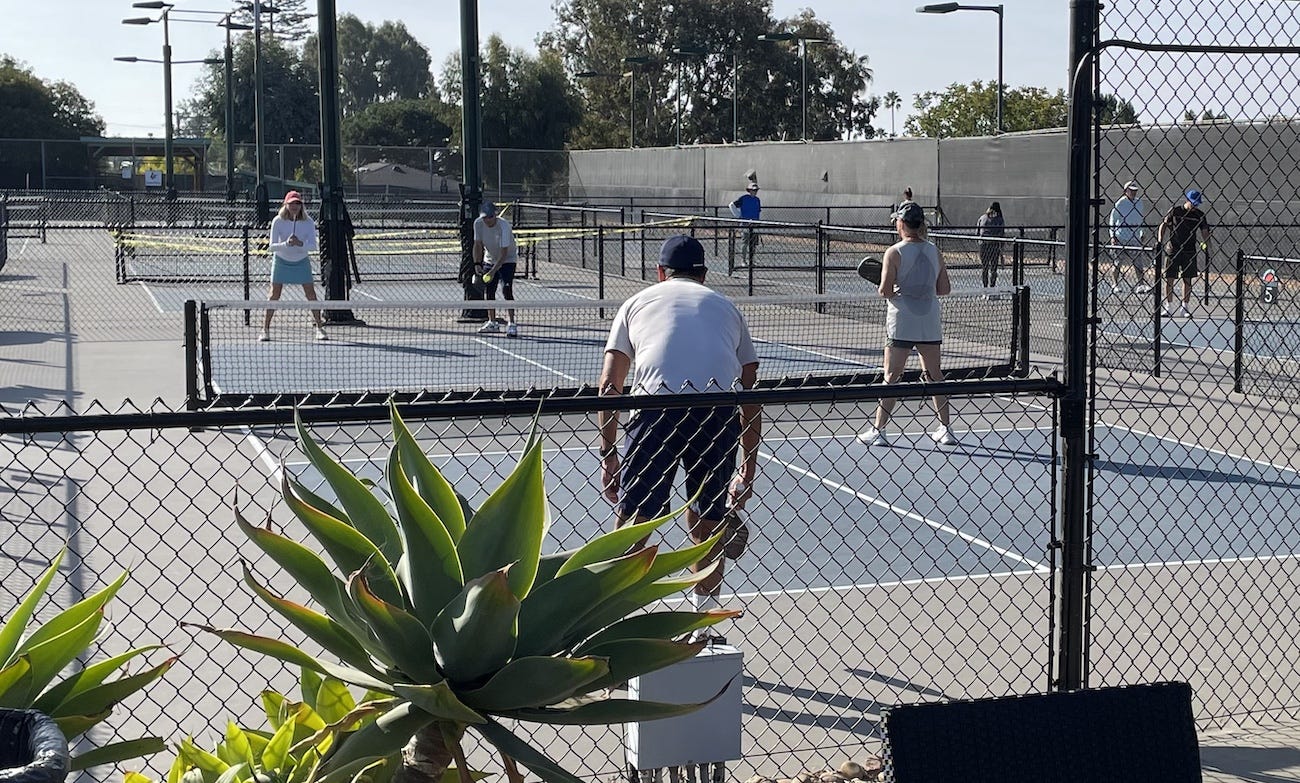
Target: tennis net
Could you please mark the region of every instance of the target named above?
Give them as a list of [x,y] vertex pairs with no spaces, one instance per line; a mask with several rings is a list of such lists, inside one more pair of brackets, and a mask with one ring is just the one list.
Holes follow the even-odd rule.
[[[511,340],[504,325],[482,333],[483,322],[460,322],[465,302],[299,301],[256,303],[245,301],[190,301],[186,305],[187,389],[192,403],[204,405],[260,405],[379,395],[510,395],[592,391],[599,375],[605,342],[621,301],[583,301],[556,303],[512,303],[519,337]],[[741,298],[734,300],[748,322],[759,356],[761,386],[769,387],[881,382],[887,304],[877,297],[826,295]],[[943,365],[948,379],[1007,377],[1026,374],[1029,291],[1023,287],[956,292],[943,301]],[[315,339],[312,310],[325,310],[327,341]],[[364,326],[333,325],[342,310],[365,322]],[[259,340],[265,312],[274,315],[268,341]],[[498,301],[497,316],[505,318],[507,303]],[[909,380],[920,375],[913,359]],[[731,388],[731,379],[719,379],[721,388]]]

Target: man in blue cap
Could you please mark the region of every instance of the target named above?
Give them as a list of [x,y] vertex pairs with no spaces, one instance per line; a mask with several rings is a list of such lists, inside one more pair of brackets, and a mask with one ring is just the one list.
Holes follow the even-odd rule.
[[1163,219],[1158,229],[1158,241],[1166,250],[1165,274],[1166,284],[1164,314],[1174,316],[1174,280],[1182,280],[1182,302],[1179,311],[1183,317],[1190,316],[1192,285],[1198,274],[1197,255],[1197,233],[1201,239],[1199,249],[1208,251],[1210,228],[1206,216],[1200,208],[1204,200],[1201,191],[1190,188],[1185,195],[1186,199],[1183,204],[1172,208]]
[[[516,271],[518,251],[509,222],[500,216],[497,206],[491,202],[483,202],[481,209],[481,216],[475,220],[473,228],[475,271],[483,283],[486,300],[495,301],[498,281],[501,285],[503,298],[509,301],[514,301],[513,283]],[[488,310],[486,322],[478,329],[479,333],[495,333],[500,331],[495,310]],[[506,336],[512,338],[518,337],[518,327],[515,321],[515,310],[509,309]]]
[[[601,395],[641,395],[715,393],[753,388],[759,363],[745,319],[732,301],[703,284],[707,273],[704,247],[692,236],[671,236],[661,247],[657,283],[627,299],[615,315],[607,343],[599,384]],[[674,478],[679,462],[684,470],[686,497],[699,497],[685,513],[690,535],[697,544],[713,536],[730,508],[741,509],[751,495],[761,437],[761,406],[724,405],[637,411],[627,422],[624,453],[621,458],[617,444],[619,418],[617,411],[599,412],[601,479],[605,497],[617,506],[618,525],[649,520],[668,512]],[[700,612],[717,608],[723,570],[722,566],[695,587],[694,604]],[[717,558],[714,552],[694,568],[701,570]],[[632,365],[636,364],[630,389],[624,388]],[[740,467],[736,467],[738,446],[741,453]]]

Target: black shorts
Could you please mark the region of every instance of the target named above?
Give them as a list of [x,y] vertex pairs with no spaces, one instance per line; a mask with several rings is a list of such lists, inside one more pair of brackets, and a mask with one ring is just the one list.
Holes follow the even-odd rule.
[[681,464],[685,472],[685,493],[688,498],[700,491],[694,509],[701,518],[721,522],[728,507],[727,489],[735,472],[740,432],[739,418],[735,406],[721,406],[714,408],[699,408],[639,411],[627,423],[621,482],[623,495],[618,507],[619,514],[627,520],[637,516],[655,518],[668,512],[677,466]]
[[934,345],[941,345],[943,341],[918,341],[895,338],[887,339],[886,347],[898,349],[911,350],[919,346]]
[[495,300],[498,283],[501,284],[506,299],[513,299],[513,284],[517,267],[517,263],[507,263],[498,268],[490,283],[483,284],[486,300]]
[[1173,256],[1167,259],[1164,274],[1165,279],[1192,279],[1198,276],[1197,256],[1193,253]]

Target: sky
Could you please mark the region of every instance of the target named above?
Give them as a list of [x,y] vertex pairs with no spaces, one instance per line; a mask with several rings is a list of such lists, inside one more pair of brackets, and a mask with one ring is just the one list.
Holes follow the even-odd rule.
[[[0,0],[0,51],[26,63],[42,79],[71,81],[93,103],[113,136],[162,136],[163,93],[161,65],[114,63],[114,56],[161,58],[162,26],[122,26],[122,18],[147,15],[128,0]],[[779,19],[793,16],[807,6],[829,23],[845,46],[869,57],[874,72],[873,95],[897,90],[905,104],[897,119],[899,132],[914,95],[954,83],[996,79],[997,27],[994,13],[962,12],[939,16],[914,13],[919,0],[774,0],[774,15]],[[1005,0],[1005,78],[1008,86],[1033,85],[1055,89],[1065,86],[1068,12],[1068,0]],[[436,71],[447,55],[459,49],[459,0],[335,0],[338,13],[351,13],[366,21],[401,20],[430,51]],[[554,26],[551,0],[479,0],[480,38],[496,33],[510,45],[533,50],[538,34]],[[224,44],[224,31],[210,23],[178,23],[174,15],[171,31],[173,60],[201,59]],[[188,96],[202,65],[173,65],[175,103]],[[175,0],[178,9],[224,10],[234,5],[227,0]],[[889,130],[888,111],[874,123]]]

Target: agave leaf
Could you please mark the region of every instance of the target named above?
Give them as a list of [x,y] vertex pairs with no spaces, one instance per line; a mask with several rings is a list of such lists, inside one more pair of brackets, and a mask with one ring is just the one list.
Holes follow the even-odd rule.
[[178,745],[178,753],[189,765],[215,777],[225,772],[231,766],[219,758],[198,747],[191,738],[187,738]]
[[365,637],[365,626],[354,616],[343,581],[333,574],[327,564],[312,551],[292,540],[267,529],[252,525],[235,509],[236,522],[245,535],[293,578],[333,619],[346,627],[357,637]]
[[32,708],[48,715],[53,714],[60,704],[70,697],[102,684],[111,674],[139,655],[161,649],[162,645],[149,645],[131,650],[95,663],[70,675],[59,683],[49,688],[32,704]]
[[31,671],[30,655],[24,655],[18,657],[0,671],[0,707],[20,708],[30,702],[27,696],[29,689],[27,682]]
[[70,771],[81,771],[96,766],[119,763],[163,751],[166,747],[164,741],[158,737],[147,737],[126,741],[118,742],[92,749],[71,758]]
[[[123,783],[155,783],[150,778],[140,772],[132,771],[127,771],[123,776]],[[174,783],[169,778],[167,783]],[[179,777],[178,777],[175,783],[179,783]]]
[[635,545],[681,513],[677,511],[643,523],[627,525],[596,537],[576,551],[561,567],[556,575],[558,577],[596,563],[614,559],[627,554]]
[[291,487],[295,494],[312,506],[338,519],[346,519],[346,512],[293,477],[286,476]]
[[461,590],[464,584],[464,577],[455,542],[442,521],[411,484],[400,462],[398,447],[390,452],[387,469],[390,492],[398,513],[405,552],[397,570],[410,598],[414,613],[427,627],[449,600]]
[[136,674],[123,677],[81,692],[71,697],[57,707],[51,716],[56,717],[63,714],[86,715],[109,711],[120,702],[143,689],[166,673],[177,661],[179,657],[173,656],[153,667],[144,670]]
[[474,515],[459,543],[460,558],[466,579],[483,575],[508,566],[510,586],[515,596],[521,599],[531,590],[539,565],[542,543],[550,523],[550,511],[544,483],[541,443],[536,443],[526,451],[513,471],[491,494]]
[[407,703],[402,704],[348,736],[345,741],[337,744],[321,765],[321,771],[331,771],[363,758],[386,757],[401,750],[414,734],[435,721],[435,717]]
[[20,653],[32,650],[76,628],[82,627],[87,619],[96,616],[102,618],[103,614],[102,609],[124,584],[129,574],[124,571],[114,582],[58,614],[42,625],[19,645],[17,652]]
[[[188,765],[183,757],[178,752],[169,768],[165,783],[180,783],[183,776],[188,769]],[[132,783],[129,779],[131,773],[128,774],[122,783]]]
[[585,654],[585,650],[606,642],[633,638],[674,639],[698,629],[708,627],[742,615],[740,611],[715,610],[703,612],[677,611],[656,612],[633,616],[613,624],[575,648],[575,654]]
[[382,757],[371,759],[360,759],[335,769],[314,779],[316,783],[355,783],[363,777],[368,771],[387,764],[387,759]]
[[229,766],[221,775],[217,777],[215,783],[238,783],[243,780],[252,778],[250,774],[246,779],[246,774],[250,772],[250,765],[243,762]]
[[299,761],[290,772],[284,783],[305,783],[315,776],[319,767],[321,755],[313,748],[309,748],[301,754]]
[[332,724],[350,714],[357,706],[353,696],[344,683],[332,678],[327,678],[322,683],[316,695],[315,711],[326,724]]
[[310,669],[304,668],[300,670],[300,691],[304,702],[314,709],[317,709],[318,698],[320,689],[324,681],[323,677]]
[[409,685],[399,684],[394,687],[400,696],[404,697],[421,710],[437,719],[462,723],[481,723],[486,719],[476,711],[465,704],[445,681],[432,685]]
[[656,548],[650,547],[620,558],[590,565],[569,572],[539,587],[522,602],[519,619],[519,640],[515,655],[520,657],[550,653],[558,649],[561,641],[587,615],[605,601],[639,582],[648,572],[655,558]]
[[610,598],[581,620],[574,628],[568,639],[574,641],[581,641],[608,626],[625,618],[634,612],[660,599],[689,588],[712,575],[721,565],[721,559],[715,561],[700,571],[681,577],[663,578],[664,574],[678,572],[681,567],[667,567],[660,564],[666,557],[672,561],[671,566],[686,559],[682,554],[700,550],[707,552],[714,542],[721,539],[719,535],[689,549],[656,556],[656,561],[640,582]]
[[453,540],[459,542],[466,529],[467,514],[459,496],[441,473],[427,458],[399,414],[395,405],[391,405],[390,410],[394,433],[394,438],[402,467],[419,495],[443,524],[446,530]]
[[682,571],[699,562],[711,551],[715,548],[725,534],[725,530],[719,532],[702,542],[680,550],[675,550],[657,553],[656,559],[644,581],[657,580],[674,573]]
[[102,606],[83,616],[80,622],[60,634],[35,645],[29,644],[30,640],[20,646],[20,650],[28,655],[31,663],[31,670],[26,680],[28,690],[24,702],[28,704],[36,698],[63,669],[75,661],[95,639],[103,620]]
[[332,739],[337,735],[355,730],[393,708],[399,701],[394,697],[385,697],[381,702],[367,701],[359,705],[335,721],[325,726],[310,737],[295,741],[290,752],[301,752],[310,747],[315,747],[323,753],[327,751]]
[[[318,470],[330,485],[348,516],[347,521],[379,550],[388,563],[396,563],[402,553],[397,528],[385,507],[357,477],[323,450],[313,439],[299,416],[295,412],[295,425],[301,446],[312,465]],[[345,572],[349,573],[356,568],[344,568]]]
[[411,681],[433,683],[442,679],[433,659],[433,641],[425,627],[419,620],[399,607],[382,600],[372,592],[366,579],[355,573],[348,583],[349,592],[355,604],[364,614],[377,639],[397,666]]
[[[40,601],[44,596],[60,566],[66,551],[66,545],[55,556],[52,562],[0,629],[0,667],[7,667],[14,663],[19,643]],[[5,689],[0,688],[0,694]]]
[[105,710],[99,713],[90,715],[83,715],[69,714],[60,716],[54,719],[63,735],[70,740],[80,736],[108,718],[112,710]]
[[[255,759],[252,744],[247,733],[232,721],[228,721],[225,734],[225,740],[222,744],[228,755],[217,754],[229,763],[245,763],[251,766],[254,765]],[[257,757],[261,757],[261,752]]]
[[366,645],[340,624],[328,617],[301,605],[276,596],[258,582],[249,570],[247,564],[243,564],[244,581],[260,599],[316,643],[339,658],[344,663],[381,680],[384,676],[375,669]]
[[490,721],[484,724],[476,725],[475,729],[489,742],[507,756],[515,760],[540,777],[547,783],[584,783],[581,779],[565,770],[552,760],[496,722]]
[[583,686],[609,674],[608,663],[602,659],[545,657],[521,657],[509,663],[490,678],[483,687],[459,694],[466,704],[478,710],[492,713],[529,707],[542,707],[555,704],[583,690]]
[[[274,729],[278,730],[287,717],[284,707],[286,700],[285,696],[273,690],[268,689],[261,692],[261,699],[264,710],[267,716],[269,725]],[[305,672],[315,670],[305,666],[300,668]]]
[[289,758],[289,752],[296,726],[293,721],[286,721],[275,733],[261,755],[261,766],[267,770],[279,770],[284,768]]
[[240,647],[269,656],[296,666],[310,668],[320,673],[328,675],[357,686],[384,692],[391,692],[391,685],[360,671],[322,661],[285,642],[232,629],[219,629],[199,624],[182,622],[180,626],[197,629],[217,636],[228,642]]
[[522,721],[559,725],[611,725],[623,723],[636,723],[674,717],[689,714],[710,704],[723,695],[730,686],[730,681],[719,692],[704,702],[685,704],[677,704],[640,700],[618,699],[606,699],[574,700],[575,706],[560,705],[549,709],[524,709],[504,711],[499,715]]
[[396,562],[397,556],[390,561],[377,545],[361,531],[347,523],[310,506],[292,494],[288,484],[284,482],[282,488],[285,502],[334,561],[337,567],[347,575],[361,570],[370,579],[376,592],[391,602],[400,604],[403,600],[396,576],[391,569],[390,562]]
[[594,657],[603,657],[608,660],[609,674],[605,677],[594,681],[586,686],[588,692],[620,684],[640,675],[660,669],[693,657],[704,648],[706,642],[692,643],[681,643],[657,639],[623,639],[592,647],[589,654]]
[[545,554],[540,558],[538,572],[534,582],[533,590],[537,590],[542,585],[554,579],[560,568],[575,554],[577,550],[567,550],[549,554]]
[[520,601],[511,590],[506,571],[500,570],[472,579],[435,619],[431,629],[437,663],[448,678],[457,682],[472,682],[501,668],[515,655],[520,607]]

